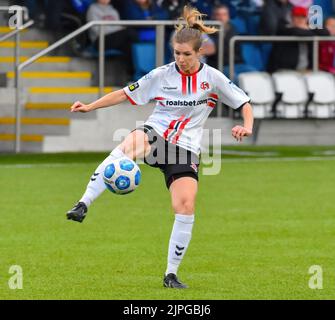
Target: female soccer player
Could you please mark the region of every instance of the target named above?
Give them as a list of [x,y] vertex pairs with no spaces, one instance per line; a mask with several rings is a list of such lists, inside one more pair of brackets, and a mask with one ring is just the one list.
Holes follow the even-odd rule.
[[244,136],[252,135],[253,121],[253,115],[249,97],[219,71],[200,62],[202,35],[213,33],[218,30],[203,25],[202,14],[195,9],[186,6],[182,15],[187,25],[181,25],[177,27],[172,42],[174,52],[175,62],[166,65],[155,69],[135,83],[120,90],[110,93],[90,104],[86,105],[78,101],[71,106],[71,112],[89,112],[96,109],[116,105],[128,99],[133,105],[145,105],[151,100],[157,100],[155,109],[143,127],[136,128],[124,140],[98,167],[92,176],[85,192],[81,199],[67,214],[67,218],[80,222],[84,220],[89,206],[106,188],[102,176],[105,168],[112,160],[124,157],[134,159],[143,158],[146,163],[152,166],[157,167],[164,173],[167,187],[171,195],[172,206],[175,213],[175,219],[169,243],[167,268],[164,277],[163,286],[173,288],[187,288],[187,286],[179,281],[176,274],[191,239],[198,182],[198,172],[200,148],[200,144],[204,123],[215,106],[218,100],[235,109],[242,108],[242,113],[244,120],[244,126],[235,126],[232,130],[232,135],[240,142]]

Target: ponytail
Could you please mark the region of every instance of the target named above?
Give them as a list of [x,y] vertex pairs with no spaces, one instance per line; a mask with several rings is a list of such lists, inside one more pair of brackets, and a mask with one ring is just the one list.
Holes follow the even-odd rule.
[[218,31],[215,27],[209,27],[204,24],[202,17],[207,15],[201,13],[195,8],[193,8],[189,6],[184,6],[183,13],[181,17],[178,20],[187,22],[186,23],[186,27],[182,24],[180,23],[176,28],[177,31],[180,31],[184,28],[192,28],[198,30],[203,34],[210,34],[214,33]]
[[196,9],[189,6],[185,6],[183,12],[182,16],[178,20],[181,22],[185,22],[185,24],[181,23],[175,27],[176,31],[172,40],[178,43],[193,42],[193,47],[195,51],[199,50],[202,44],[202,34],[212,34],[218,31],[215,27],[209,27],[204,24],[202,17],[206,15],[201,13]]

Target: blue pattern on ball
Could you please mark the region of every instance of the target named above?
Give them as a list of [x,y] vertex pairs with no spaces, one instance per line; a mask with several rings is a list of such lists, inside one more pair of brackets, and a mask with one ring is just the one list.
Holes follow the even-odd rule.
[[132,171],[134,167],[134,163],[132,161],[125,159],[126,160],[121,160],[119,164],[121,169],[127,171]]
[[109,179],[113,176],[115,172],[115,168],[114,164],[110,164],[105,168],[104,175],[107,179]]
[[130,179],[126,176],[119,176],[115,182],[116,187],[121,190],[125,190],[125,189],[129,188],[130,184]]
[[116,191],[111,187],[112,186],[106,183],[105,184],[108,190],[114,193],[116,193]]
[[135,176],[135,185],[138,186],[140,182],[141,178],[141,172],[138,170]]

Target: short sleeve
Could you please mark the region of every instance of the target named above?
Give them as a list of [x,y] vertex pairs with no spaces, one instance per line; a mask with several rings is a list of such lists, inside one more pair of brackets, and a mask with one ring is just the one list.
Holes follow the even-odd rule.
[[234,109],[237,109],[246,103],[251,101],[250,99],[244,91],[237,86],[223,74],[217,70],[213,69],[215,70],[214,77],[215,86],[217,95],[219,100],[226,105]]
[[151,100],[157,95],[157,90],[159,86],[161,75],[161,69],[157,68],[147,74],[140,79],[136,82],[125,87],[123,89],[129,101],[134,105],[142,105],[146,104]]

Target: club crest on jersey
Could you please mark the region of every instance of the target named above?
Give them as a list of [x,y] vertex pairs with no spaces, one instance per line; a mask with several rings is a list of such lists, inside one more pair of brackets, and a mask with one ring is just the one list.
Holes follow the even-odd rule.
[[200,88],[203,90],[209,90],[210,88],[210,86],[208,82],[205,81],[201,83]]
[[138,82],[136,82],[128,86],[128,88],[131,92],[137,89],[138,87],[139,89],[139,85]]

